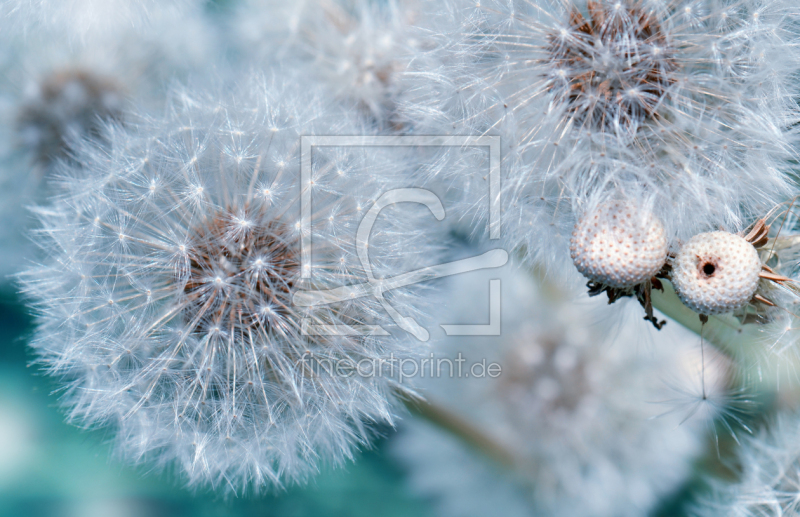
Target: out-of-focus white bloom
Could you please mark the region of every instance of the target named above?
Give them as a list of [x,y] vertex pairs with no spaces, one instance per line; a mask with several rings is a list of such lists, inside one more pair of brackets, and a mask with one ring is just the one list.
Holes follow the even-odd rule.
[[313,78],[328,86],[341,98],[353,102],[370,114],[381,128],[390,129],[395,123],[395,101],[400,88],[399,77],[423,42],[411,26],[426,15],[426,9],[435,7],[419,0],[390,0],[386,3],[369,0],[304,0],[296,2],[287,2],[279,0],[248,0],[239,7],[232,30],[239,39],[238,44],[246,59],[255,59],[263,65],[272,65],[279,60],[290,61],[293,67],[301,67]]
[[[440,9],[453,15],[438,34],[438,49],[419,58],[405,79],[407,88],[401,103],[406,122],[422,133],[493,134],[502,136],[504,233],[510,246],[522,247],[529,259],[558,269],[565,264],[568,238],[577,217],[612,199],[621,199],[662,219],[671,242],[722,226],[735,232],[785,198],[794,182],[790,173],[798,142],[797,74],[800,69],[800,48],[797,44],[800,8],[790,0],[634,0],[567,1],[545,0],[453,0]],[[446,183],[465,173],[464,169],[447,164],[428,173]],[[466,196],[477,206],[489,206],[485,195]]]
[[122,117],[124,93],[122,86],[109,77],[98,76],[80,69],[55,71],[33,87],[17,113],[16,128],[20,146],[30,151],[37,166],[42,166],[60,158],[65,158],[69,152],[69,139],[96,136],[103,121],[118,121]]
[[[97,118],[103,118],[103,109],[116,112],[121,110],[122,98],[161,107],[166,89],[165,82],[205,67],[210,68],[218,62],[214,32],[200,9],[174,13],[166,5],[163,9],[153,9],[151,22],[145,27],[125,27],[116,29],[113,34],[89,32],[81,44],[71,44],[76,28],[66,20],[48,30],[38,29],[27,39],[17,36],[11,31],[2,31],[3,45],[10,47],[1,62],[5,80],[2,84],[3,109],[1,123],[10,126],[19,126],[23,134],[13,140],[24,150],[33,143],[34,151],[40,135],[32,135],[38,129],[39,133],[53,132],[61,134],[58,140],[67,140],[73,125],[88,127],[89,113],[100,108]],[[55,156],[36,156],[40,160],[50,160]],[[108,92],[114,92],[117,99],[108,99]],[[40,114],[33,121],[29,120],[32,112]],[[10,20],[2,20],[7,25],[11,25]],[[82,131],[74,131],[80,138]]]
[[[394,393],[404,389],[392,375],[392,361],[415,355],[420,344],[395,336],[351,334],[360,325],[392,324],[384,309],[390,301],[403,316],[417,316],[412,288],[393,289],[384,302],[369,293],[327,305],[297,306],[293,297],[299,290],[337,288],[368,281],[368,267],[377,279],[419,268],[421,257],[431,258],[427,225],[434,219],[425,207],[386,207],[368,240],[368,265],[357,253],[357,229],[375,200],[404,176],[403,162],[373,149],[346,146],[315,148],[308,183],[300,183],[300,135],[358,134],[362,130],[344,110],[312,88],[301,92],[282,72],[273,80],[251,79],[218,98],[196,87],[176,90],[164,118],[124,128],[112,125],[104,136],[106,143],[82,143],[71,161],[63,163],[55,202],[38,210],[43,228],[36,234],[47,259],[22,275],[23,288],[39,312],[39,332],[32,345],[46,369],[63,380],[70,419],[88,425],[109,425],[116,429],[116,445],[126,459],[162,466],[175,464],[191,484],[209,484],[235,490],[301,480],[313,472],[319,460],[338,463],[350,456],[353,446],[366,443],[374,422],[391,422]],[[310,238],[311,262],[302,266],[301,235]],[[309,214],[301,211],[301,192],[310,194]],[[338,325],[330,336],[319,325]]]
[[217,59],[212,32],[200,9],[173,12],[168,6],[152,9],[149,23],[144,26],[121,26],[111,32],[93,31],[80,34],[80,42],[75,42],[77,28],[64,18],[55,26],[32,26],[26,38],[12,31],[15,17],[1,18],[0,45],[4,48],[0,60],[0,121],[0,245],[1,249],[0,276],[16,271],[31,254],[31,248],[20,234],[33,221],[24,206],[41,200],[46,193],[47,177],[55,161],[68,158],[70,141],[97,136],[101,124],[110,121],[120,121],[127,104],[135,104],[140,109],[162,106],[167,82],[176,77],[213,65]]
[[70,26],[72,37],[75,42],[101,33],[104,37],[113,37],[130,28],[143,28],[167,12],[172,16],[179,17],[202,5],[203,0],[6,0],[0,10],[0,16],[7,17],[10,22],[8,30],[36,39],[42,34]]
[[729,517],[792,517],[800,515],[800,423],[796,414],[782,414],[756,435],[745,440],[739,450],[733,469],[740,473],[738,482],[712,480],[713,491],[703,496],[696,506],[693,515],[700,517],[724,516]]
[[[572,303],[565,298],[571,289],[535,280],[521,271],[515,273],[454,276],[449,322],[485,322],[489,279],[502,277],[502,328],[500,337],[450,337],[443,343],[440,356],[448,361],[436,364],[442,374],[420,379],[422,393],[434,406],[443,408],[506,451],[511,468],[504,481],[494,474],[499,468],[466,447],[445,443],[455,438],[414,424],[399,435],[393,451],[409,466],[412,483],[421,494],[439,500],[442,516],[475,515],[474,509],[496,502],[511,515],[644,515],[687,478],[707,425],[714,416],[707,401],[723,398],[730,375],[729,364],[707,346],[704,371],[698,337],[673,324],[658,332],[641,322],[635,305],[629,303],[624,323],[611,315],[606,304],[584,296]],[[676,401],[672,384],[691,398],[679,401],[680,411],[666,411],[659,402]],[[497,485],[506,486],[496,498]]]

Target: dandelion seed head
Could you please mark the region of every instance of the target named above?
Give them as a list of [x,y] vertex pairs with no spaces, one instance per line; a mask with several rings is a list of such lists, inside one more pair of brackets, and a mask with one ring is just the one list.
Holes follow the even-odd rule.
[[[173,90],[165,117],[109,130],[103,143],[85,141],[74,150],[85,174],[77,174],[73,161],[61,162],[59,191],[52,203],[40,209],[42,231],[37,234],[46,260],[20,277],[25,290],[40,310],[39,337],[34,344],[43,365],[65,383],[64,403],[72,420],[88,426],[110,426],[119,455],[128,460],[157,467],[175,467],[190,485],[208,485],[235,492],[280,486],[308,478],[322,461],[338,464],[351,456],[354,447],[368,443],[375,423],[393,421],[395,394],[406,390],[389,371],[390,358],[414,358],[422,345],[399,336],[370,336],[369,325],[395,326],[379,300],[369,295],[325,304],[295,304],[298,291],[339,288],[367,281],[366,266],[380,278],[419,268],[429,240],[421,217],[380,217],[380,231],[370,236],[370,263],[365,265],[357,255],[356,233],[363,216],[355,207],[363,199],[402,185],[404,162],[391,155],[344,150],[315,152],[311,172],[320,190],[314,194],[313,216],[304,229],[301,207],[300,135],[352,133],[359,123],[320,90],[298,91],[289,80],[254,76],[238,85],[193,86],[191,99],[180,86]],[[394,289],[392,299],[403,316],[421,317],[416,287]],[[339,376],[335,365],[373,362],[380,375]],[[313,245],[313,263],[301,265],[301,240],[305,234]],[[343,178],[334,171],[345,158],[354,173]],[[284,128],[277,136],[262,121],[279,120]],[[326,211],[338,209],[336,227],[331,230]],[[259,194],[265,184],[277,195],[267,200]],[[111,180],[99,180],[109,169],[118,171]],[[149,190],[156,178],[163,189]],[[232,125],[242,130],[232,137]]]
[[[258,315],[259,307],[268,307],[273,300],[281,306],[288,307],[292,306],[291,297],[299,277],[299,244],[293,236],[287,232],[283,224],[264,219],[252,232],[230,238],[225,226],[231,224],[229,218],[218,214],[205,224],[192,230],[193,249],[189,261],[189,275],[184,289],[187,299],[184,317],[188,322],[198,318],[218,324],[224,324],[241,335],[251,328]],[[258,253],[267,253],[274,258],[272,264],[267,269],[262,259],[256,259],[257,270],[253,271],[248,266],[252,256]],[[207,278],[212,278],[218,289],[208,289]],[[223,276],[213,276],[216,272]]]
[[111,121],[121,119],[124,94],[112,78],[97,77],[86,71],[80,70],[64,70],[56,72],[45,78],[34,93],[30,95],[21,108],[17,117],[17,129],[20,141],[31,150],[38,160],[46,162],[59,157],[63,157],[67,149],[67,140],[69,135],[89,136],[96,135],[103,120]]
[[[495,135],[501,137],[501,202],[503,209],[503,240],[508,247],[519,249],[530,263],[543,265],[555,273],[566,274],[570,232],[583,213],[617,198],[645,206],[662,222],[670,246],[713,228],[743,229],[755,214],[764,213],[788,197],[795,183],[791,172],[796,155],[800,111],[793,101],[800,55],[793,41],[800,9],[785,0],[675,2],[641,1],[488,1],[476,7],[473,2],[454,0],[447,5],[450,16],[433,17],[428,31],[433,34],[434,49],[410,63],[399,105],[402,122],[420,134]],[[450,195],[460,212],[474,211],[476,220],[488,220],[490,200],[482,184],[460,182],[464,176],[484,174],[488,167],[482,153],[453,149],[442,152],[441,164],[423,171],[428,182],[465,187]]]
[[[0,73],[5,79],[0,86],[0,165],[0,216],[6,222],[0,230],[3,258],[0,262],[0,276],[6,278],[36,256],[35,250],[23,235],[34,219],[26,208],[48,197],[50,183],[57,180],[52,173],[56,161],[71,159],[72,144],[83,138],[99,138],[107,125],[119,123],[134,104],[144,111],[162,104],[168,78],[177,78],[215,63],[218,47],[209,44],[214,35],[196,2],[130,2],[113,0],[109,2],[52,2],[48,0],[14,0],[0,5]],[[111,182],[118,171],[104,171],[101,177]],[[146,23],[136,16],[127,17],[129,9],[146,15]]]
[[[625,130],[655,116],[655,108],[667,94],[676,66],[665,35],[656,17],[641,4],[590,2],[588,19],[573,5],[569,14],[569,29],[561,28],[558,33],[561,37],[550,36],[551,43],[547,51],[548,66],[557,71],[561,80],[549,86],[557,101],[566,104],[576,126],[609,129],[621,126]],[[633,90],[641,91],[639,95],[630,95]]]

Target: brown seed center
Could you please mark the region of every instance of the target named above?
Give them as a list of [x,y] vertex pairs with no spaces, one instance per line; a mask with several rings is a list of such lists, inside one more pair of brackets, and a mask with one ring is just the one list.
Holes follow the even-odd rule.
[[569,14],[568,29],[550,33],[548,51],[552,79],[550,89],[568,106],[569,110],[581,125],[602,129],[617,127],[629,129],[648,119],[655,118],[657,108],[667,94],[668,87],[675,82],[674,73],[677,67],[673,49],[654,14],[645,10],[640,3],[621,0],[617,2],[588,2],[589,19],[585,18],[574,6]]
[[283,223],[268,220],[261,214],[235,215],[228,211],[221,211],[195,228],[189,259],[189,277],[183,289],[187,299],[184,314],[187,321],[195,323],[196,330],[204,332],[212,329],[237,333],[248,327],[257,326],[267,331],[289,313],[290,298],[299,273],[299,257],[294,238]]

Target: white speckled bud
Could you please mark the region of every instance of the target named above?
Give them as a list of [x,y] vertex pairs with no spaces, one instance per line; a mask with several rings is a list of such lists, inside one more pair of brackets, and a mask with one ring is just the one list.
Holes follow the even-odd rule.
[[672,281],[679,297],[684,304],[699,314],[712,315],[730,312],[745,306],[752,298],[756,292],[762,265],[756,249],[742,237],[726,232],[719,231],[695,235],[683,247],[673,261]]
[[589,279],[614,288],[630,288],[647,281],[661,270],[666,260],[668,249],[667,239],[662,225],[656,217],[633,206],[617,202],[602,205],[596,210],[587,214],[575,225],[570,242],[570,253],[574,263],[579,272]]

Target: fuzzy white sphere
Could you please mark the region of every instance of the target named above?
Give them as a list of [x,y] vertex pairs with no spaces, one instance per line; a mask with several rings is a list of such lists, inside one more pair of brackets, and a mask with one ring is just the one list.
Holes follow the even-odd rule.
[[[353,447],[367,443],[376,422],[392,423],[395,395],[402,390],[389,361],[417,355],[420,343],[383,332],[392,321],[378,297],[364,296],[316,305],[296,304],[296,293],[339,288],[368,281],[368,271],[381,278],[420,268],[419,257],[431,255],[424,236],[427,228],[409,207],[387,207],[366,243],[371,253],[362,262],[356,238],[365,214],[378,197],[404,181],[402,160],[356,147],[321,148],[313,153],[308,179],[303,180],[300,157],[301,135],[358,134],[359,125],[317,90],[297,91],[296,82],[281,78],[254,77],[217,95],[197,86],[174,90],[164,117],[107,129],[104,142],[77,145],[74,160],[61,162],[55,201],[39,210],[41,226],[37,241],[47,258],[20,276],[24,291],[37,307],[39,334],[32,344],[42,365],[59,378],[70,419],[88,426],[109,426],[118,452],[123,458],[160,467],[174,466],[190,485],[208,485],[236,491],[299,481],[316,472],[319,461],[337,464],[352,456]],[[419,317],[410,287],[392,291],[392,301],[404,316]],[[302,235],[307,235],[313,251],[304,265]],[[312,204],[303,205],[301,190],[307,192]]]
[[586,215],[575,225],[570,242],[570,253],[573,261],[579,272],[591,280],[616,288],[629,288],[644,282],[658,273],[666,261],[668,245],[663,226],[660,221],[648,212],[643,212],[631,205],[617,202],[603,205],[596,210]]
[[672,280],[678,295],[684,304],[696,312],[706,315],[712,315],[730,312],[745,306],[752,298],[758,286],[761,263],[756,249],[742,237],[722,231],[699,234],[691,238],[682,248],[673,262]]

